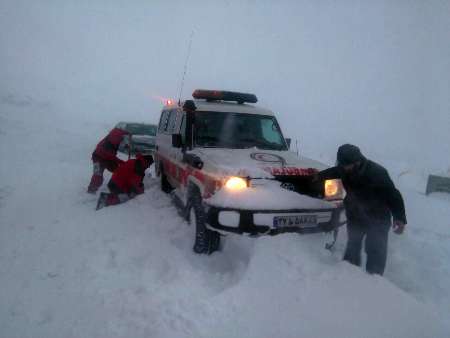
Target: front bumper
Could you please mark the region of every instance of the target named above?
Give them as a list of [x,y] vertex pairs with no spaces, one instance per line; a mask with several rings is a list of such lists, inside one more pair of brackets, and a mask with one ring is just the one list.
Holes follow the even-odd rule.
[[[278,210],[247,210],[228,208],[222,208],[205,204],[206,218],[206,224],[209,229],[224,233],[246,234],[254,236],[263,235],[268,235],[272,236],[284,233],[298,233],[303,234],[312,233],[329,232],[345,224],[344,207],[338,204],[336,208],[324,209],[300,209]],[[325,217],[318,217],[317,225],[305,227],[293,225],[278,227],[271,224],[274,215],[280,215],[286,216],[293,215],[303,215],[309,214],[328,215]],[[220,222],[222,212],[230,212],[235,214],[235,222],[232,226],[223,224]]]

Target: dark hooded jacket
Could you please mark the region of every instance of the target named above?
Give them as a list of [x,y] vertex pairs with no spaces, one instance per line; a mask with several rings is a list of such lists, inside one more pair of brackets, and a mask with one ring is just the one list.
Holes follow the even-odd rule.
[[361,163],[358,169],[350,174],[346,173],[341,166],[332,167],[319,173],[319,178],[323,180],[337,178],[341,179],[347,194],[344,200],[348,221],[362,223],[370,222],[381,223],[391,222],[391,218],[407,223],[403,198],[394,185],[386,169],[380,165],[372,161],[362,158]]

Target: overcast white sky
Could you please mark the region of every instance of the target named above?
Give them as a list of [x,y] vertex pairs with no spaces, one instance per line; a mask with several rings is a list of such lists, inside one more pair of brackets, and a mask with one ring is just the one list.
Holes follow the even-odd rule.
[[190,35],[194,31],[191,54],[183,97],[189,97],[194,88],[205,88],[249,91],[257,95],[262,105],[275,111],[287,137],[299,138],[303,148],[331,156],[340,143],[351,142],[360,145],[363,151],[374,158],[398,159],[427,169],[446,171],[450,164],[450,1],[135,1],[0,1],[0,99],[9,102],[31,99],[60,108],[61,115],[77,116],[85,122],[113,124],[118,120],[158,121],[161,104],[156,97],[177,97]]

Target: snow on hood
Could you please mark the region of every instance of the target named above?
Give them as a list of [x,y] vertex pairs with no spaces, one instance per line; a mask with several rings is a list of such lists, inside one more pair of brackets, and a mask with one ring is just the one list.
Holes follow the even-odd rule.
[[264,150],[256,148],[240,149],[206,148],[197,148],[191,152],[200,157],[204,163],[204,170],[221,175],[233,175],[255,177],[271,177],[278,174],[300,175],[311,174],[304,169],[311,169],[322,170],[327,168],[327,166],[317,161],[301,156],[297,156],[294,152],[289,151]]
[[210,198],[205,201],[210,205],[230,208],[254,210],[258,210],[269,209],[276,210],[299,209],[301,205],[301,209],[332,209],[337,207],[331,202],[296,193],[280,187],[280,183],[272,180],[267,180],[265,184],[245,189],[241,191],[230,191],[225,188],[221,189]]

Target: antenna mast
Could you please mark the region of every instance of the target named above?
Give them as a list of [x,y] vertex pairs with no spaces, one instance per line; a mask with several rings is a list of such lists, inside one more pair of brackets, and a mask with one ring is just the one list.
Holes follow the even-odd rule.
[[190,36],[189,41],[188,50],[184,66],[183,74],[182,77],[181,82],[178,99],[178,104],[182,103],[181,102],[181,98],[184,85],[185,78],[187,71],[188,63],[190,56],[192,43],[194,34],[194,30],[192,30]]

